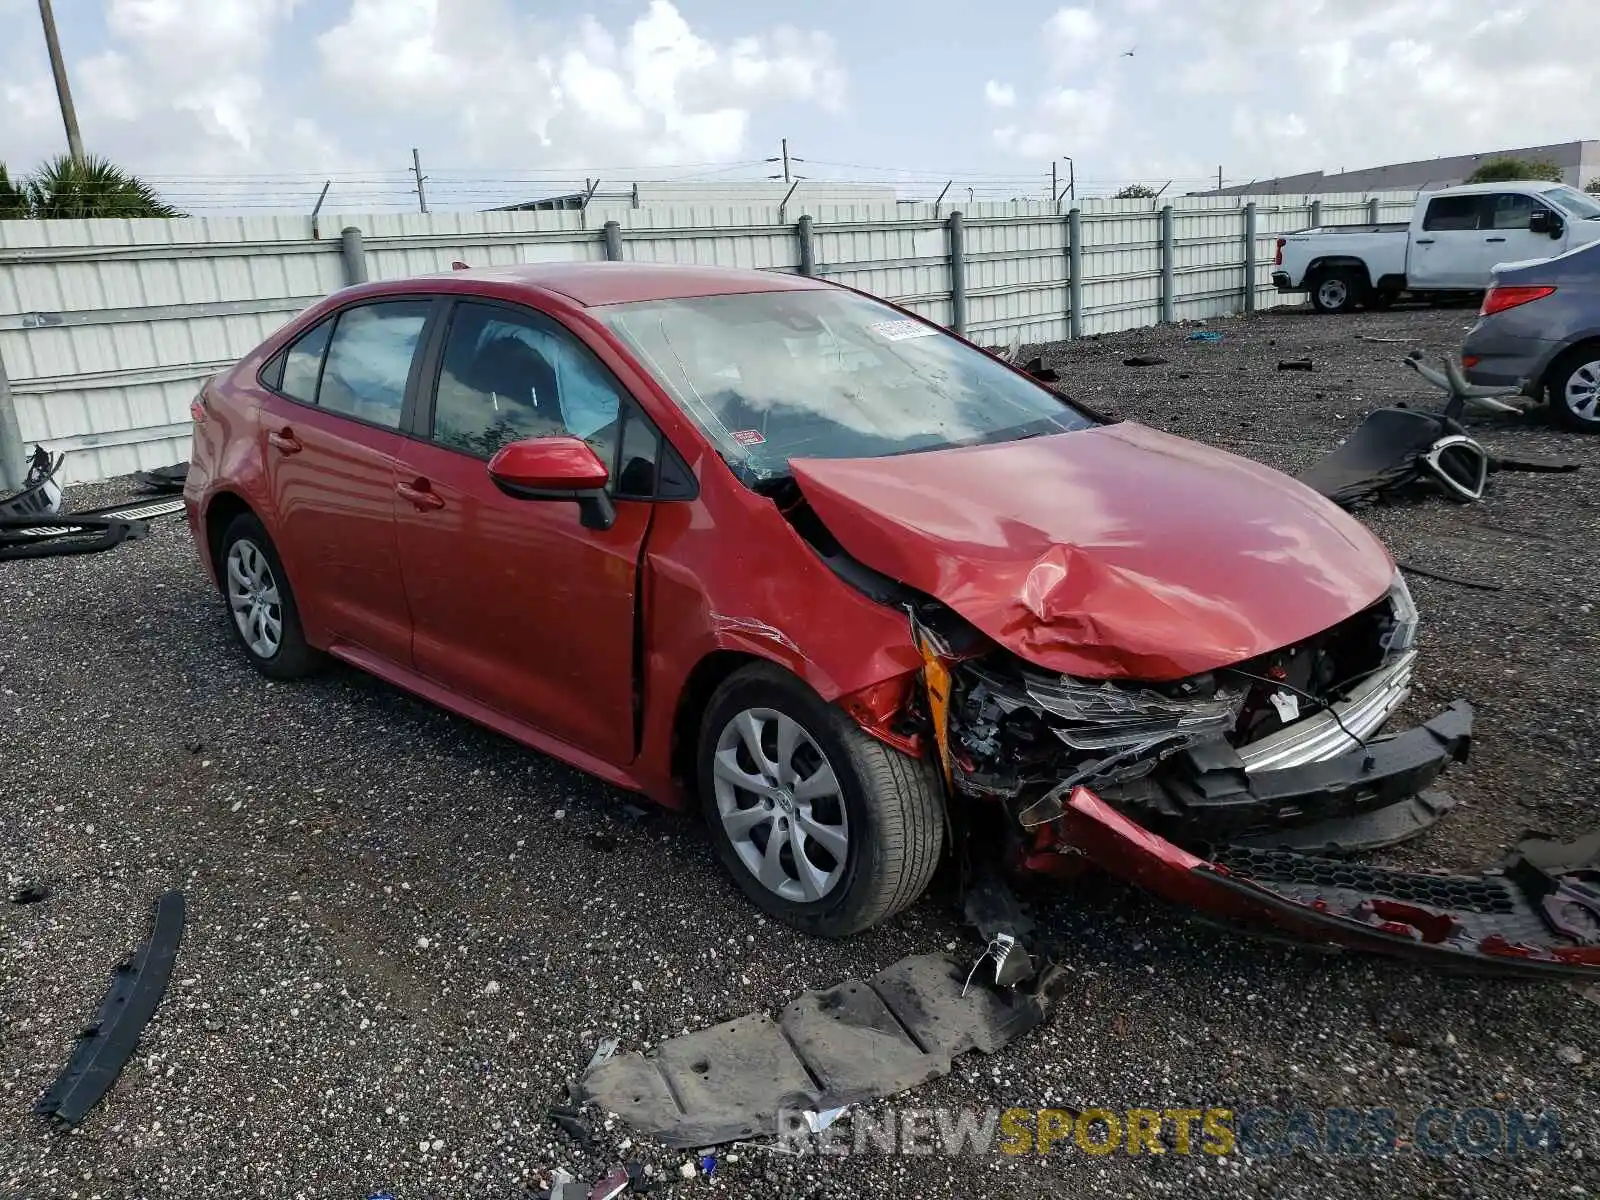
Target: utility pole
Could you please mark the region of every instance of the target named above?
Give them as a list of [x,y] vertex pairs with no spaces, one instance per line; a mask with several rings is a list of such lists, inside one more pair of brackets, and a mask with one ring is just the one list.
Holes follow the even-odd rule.
[[424,185],[427,176],[423,176],[418,148],[412,148],[413,172],[416,182],[415,190],[418,197],[419,211],[424,214],[428,213],[428,209]]
[[1051,161],[1051,179],[1050,194],[1053,210],[1059,212],[1058,194],[1057,185],[1057,165],[1055,160]]
[[82,167],[85,159],[84,150],[69,86],[65,63],[62,55],[50,0],[39,0],[40,16],[68,144],[69,156],[75,165]]
[[781,139],[781,154],[777,157],[769,157],[764,160],[768,163],[782,163],[782,175],[773,175],[768,178],[776,179],[781,178],[786,184],[806,177],[791,175],[791,163],[801,163],[806,160],[796,157],[791,158],[786,137]]
[[1223,182],[1223,167],[1219,165],[1217,173],[1217,190],[1221,191],[1224,185]]

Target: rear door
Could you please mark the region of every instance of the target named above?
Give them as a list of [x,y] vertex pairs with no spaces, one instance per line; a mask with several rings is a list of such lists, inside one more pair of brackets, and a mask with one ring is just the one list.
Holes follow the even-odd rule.
[[[553,318],[524,307],[466,299],[453,306],[430,359],[413,438],[400,450],[399,480],[413,500],[401,499],[396,508],[400,553],[414,632],[412,652],[416,670],[457,692],[613,764],[634,758],[635,613],[640,555],[651,519],[659,438],[615,378],[579,339]],[[487,473],[487,461],[500,446],[522,438],[563,434],[584,437],[610,467],[616,522],[606,531],[585,527],[573,501],[515,499],[500,492]]]
[[1487,286],[1487,271],[1483,270],[1483,281],[1477,283],[1479,264],[1483,256],[1485,232],[1480,229],[1484,196],[1470,194],[1434,196],[1428,200],[1421,229],[1413,233],[1407,265],[1407,286],[1414,290],[1448,290]]
[[413,396],[424,330],[436,303],[429,298],[404,298],[357,305],[339,311],[305,333],[262,372],[269,390],[261,404],[260,426],[273,514],[272,534],[310,628],[319,641],[355,643],[399,665],[409,664],[411,633],[395,533],[395,460],[403,439],[399,432],[409,396]]

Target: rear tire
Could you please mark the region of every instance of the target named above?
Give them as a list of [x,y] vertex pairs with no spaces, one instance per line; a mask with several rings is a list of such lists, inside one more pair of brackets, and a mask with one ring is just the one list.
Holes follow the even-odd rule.
[[1365,280],[1354,270],[1343,268],[1333,268],[1318,273],[1311,282],[1310,295],[1312,306],[1316,311],[1327,314],[1349,313],[1364,298],[1368,289]]
[[1556,361],[1546,375],[1546,391],[1555,421],[1565,428],[1579,432],[1600,433],[1600,342],[1591,342],[1573,348]]
[[702,722],[696,757],[701,802],[718,856],[741,890],[764,912],[804,932],[825,937],[842,937],[878,925],[914,902],[925,890],[939,862],[944,834],[943,795],[931,764],[902,753],[867,735],[851,719],[785,670],[769,664],[754,664],[731,675],[713,694]]
[[254,515],[246,513],[235,518],[225,529],[218,551],[218,574],[228,611],[229,628],[257,671],[275,680],[291,680],[311,674],[323,664],[323,656],[307,643],[287,575],[266,530]]

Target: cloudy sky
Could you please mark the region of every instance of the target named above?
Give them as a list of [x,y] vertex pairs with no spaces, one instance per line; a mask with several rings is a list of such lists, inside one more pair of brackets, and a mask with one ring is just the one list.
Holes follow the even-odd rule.
[[[86,146],[154,179],[181,204],[197,209],[228,180],[258,179],[258,196],[296,208],[307,180],[333,176],[348,208],[408,203],[400,172],[420,147],[434,205],[477,207],[540,190],[540,180],[761,176],[784,135],[810,177],[866,177],[865,168],[891,168],[904,180],[990,180],[998,191],[1046,190],[1051,158],[1072,157],[1082,193],[1134,179],[1178,181],[1174,190],[1194,190],[1221,169],[1230,181],[1600,135],[1600,0],[1015,0],[977,5],[969,0],[819,0],[769,7],[738,0],[54,0]],[[17,171],[64,147],[35,0],[0,0],[0,159]]]

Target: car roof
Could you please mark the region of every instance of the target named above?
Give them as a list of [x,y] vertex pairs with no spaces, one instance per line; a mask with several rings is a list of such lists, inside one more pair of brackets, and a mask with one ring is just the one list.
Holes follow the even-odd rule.
[[1426,194],[1437,195],[1446,191],[1452,194],[1468,195],[1503,192],[1512,188],[1544,191],[1563,186],[1560,182],[1545,180],[1508,180],[1504,181],[1456,185],[1446,188],[1437,189]]
[[491,285],[484,290],[500,295],[524,289],[558,294],[587,308],[638,301],[796,290],[816,290],[830,285],[796,274],[708,266],[625,262],[587,262],[531,264],[461,270],[403,281],[408,288],[423,284],[435,286],[444,278],[459,283],[447,290],[474,291],[473,283]]

